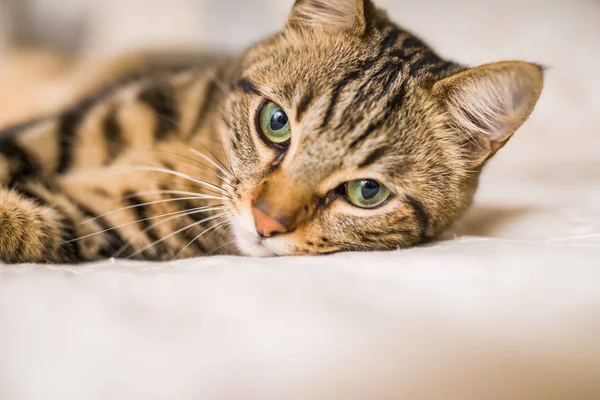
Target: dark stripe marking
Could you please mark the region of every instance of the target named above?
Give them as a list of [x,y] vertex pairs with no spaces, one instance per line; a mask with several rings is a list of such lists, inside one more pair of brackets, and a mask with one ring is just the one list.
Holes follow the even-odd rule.
[[351,142],[349,146],[349,150],[351,150],[358,146],[361,142],[371,135],[374,132],[383,126],[390,118],[391,114],[395,112],[397,108],[401,105],[404,99],[406,92],[406,81],[403,81],[395,96],[390,99],[389,100],[386,106],[386,111],[382,117],[376,122],[372,122],[367,128],[365,132]]
[[443,61],[434,53],[430,51],[427,51],[422,53],[420,58],[413,62],[410,67],[411,75],[413,75],[422,70],[428,67],[440,65]]
[[74,157],[74,146],[79,127],[90,110],[101,97],[92,97],[87,99],[74,108],[66,112],[60,117],[58,130],[60,151],[59,156],[59,164],[57,170],[58,173],[62,174],[68,171],[72,164]]
[[19,124],[9,126],[0,130],[0,139],[7,137],[13,137],[30,128],[34,127],[43,120],[36,119]]
[[379,57],[382,57],[387,51],[392,50],[393,47],[398,44],[399,39],[401,35],[406,34],[406,31],[396,27],[394,27],[384,36],[380,46]]
[[398,67],[391,63],[385,63],[365,81],[357,91],[351,104],[345,112],[346,113],[350,112],[358,107],[359,104],[364,103],[368,101],[375,103],[372,99],[369,92],[368,94],[366,91],[369,86],[371,86],[387,73],[391,72],[393,69],[397,69]]
[[241,89],[248,94],[261,95],[261,94],[253,83],[246,78],[243,78],[237,81],[237,87]]
[[372,59],[367,59],[356,69],[347,74],[341,81],[337,83],[333,89],[329,106],[327,110],[323,121],[320,128],[324,129],[328,126],[342,91],[347,86],[354,81],[362,77],[378,64],[379,57]]
[[358,146],[359,144],[374,132],[385,124],[386,120],[385,118],[382,118],[378,121],[370,124],[365,131],[365,132],[351,142],[349,146],[349,150],[351,150]]
[[[148,206],[141,206],[145,203],[140,198],[136,196],[131,192],[123,193],[128,199],[129,206],[135,207],[132,209],[135,215],[135,219],[139,222],[141,231],[140,234],[145,234],[151,243],[158,242],[161,238],[154,228],[151,228],[152,222],[146,219],[153,217],[152,215],[148,210]],[[162,253],[167,254],[165,247],[165,243],[161,242],[152,247],[155,249],[157,254],[161,254]]]
[[121,152],[125,149],[126,145],[121,126],[118,120],[118,112],[116,108],[113,108],[103,121],[103,129],[106,145],[107,157],[104,164],[109,164],[112,160],[116,159]]
[[430,217],[425,210],[421,202],[416,199],[412,197],[407,195],[406,198],[408,203],[412,209],[415,217],[419,223],[421,231],[420,235],[424,240],[428,237],[427,233],[429,226]]
[[[203,212],[196,212],[186,215],[182,215],[182,218],[188,218],[193,222],[199,224],[192,227],[194,229],[198,227],[205,231],[207,224],[209,228],[211,226],[208,221],[206,222],[200,222],[207,218],[207,214]],[[199,251],[204,254],[208,254],[209,251],[200,240],[194,240],[192,244],[196,246]],[[194,205],[193,205],[188,201],[183,201],[182,206],[184,210],[192,210],[199,207]],[[183,232],[179,234],[181,235],[187,236],[187,232]],[[177,196],[171,195],[172,199]]]
[[67,263],[74,263],[87,261],[83,257],[81,253],[80,245],[76,231],[76,225],[72,218],[68,217],[63,210],[59,210],[63,214],[62,229],[62,235],[63,243],[61,243],[59,249],[60,261]]
[[42,198],[37,194],[28,189],[28,188],[20,186],[17,186],[12,189],[17,192],[23,197],[35,203],[36,205],[41,206],[48,206],[49,203],[44,199]]
[[385,153],[386,149],[384,146],[373,151],[359,166],[359,168],[363,168],[369,166],[373,164],[381,158]]
[[386,106],[386,113],[384,117],[387,121],[391,113],[395,112],[397,108],[401,106],[405,97],[406,93],[406,81],[403,81],[398,90],[395,96],[389,100]]
[[300,100],[297,106],[297,112],[296,117],[297,123],[301,121],[303,116],[307,110],[314,99],[314,94],[312,89],[308,89],[303,95]]
[[418,38],[412,35],[410,35],[404,39],[402,43],[402,47],[407,48],[425,49],[429,51],[429,48]]
[[392,51],[388,54],[388,57],[392,59],[398,59],[395,61],[404,61],[402,62],[410,61],[414,53],[410,53],[412,54],[410,55],[407,54],[405,49],[403,48],[399,48]]
[[330,103],[326,112],[323,120],[321,126],[322,130],[328,126],[340,96],[343,89],[351,83],[361,77],[364,71],[358,70],[354,70],[345,76],[334,88],[331,95]]
[[[402,68],[398,63],[391,62],[387,62],[379,68],[359,90],[351,106],[355,109],[357,104],[366,102],[377,103],[386,95],[400,76]],[[381,79],[383,82],[383,86],[378,94],[374,97],[371,93],[367,94],[366,91],[367,87],[374,82]]]
[[[108,247],[102,248],[99,254],[100,258],[110,258],[121,249],[122,246],[126,243],[122,236],[114,229],[110,229],[114,227],[108,223],[104,217],[98,217],[98,215],[90,209],[76,201],[66,194],[63,194],[66,199],[79,209],[79,210],[87,219],[94,219],[94,222],[99,225],[101,230],[106,232],[101,234],[108,239]],[[131,254],[132,250],[128,248],[125,254]]]
[[393,66],[392,64],[391,68],[391,72],[388,76],[383,87],[383,89],[379,96],[375,100],[378,101],[382,99],[392,87],[392,86],[397,80],[400,75],[401,70],[400,66]]
[[214,105],[213,98],[218,91],[219,88],[214,80],[211,80],[208,84],[206,89],[201,103],[200,108],[193,126],[191,130],[188,134],[190,136],[196,135],[203,126],[207,120],[207,116]]
[[166,139],[170,134],[177,129],[179,118],[179,114],[175,90],[172,86],[162,83],[144,89],[138,96],[139,101],[149,106],[153,111],[157,118],[154,136],[158,141]]
[[397,93],[387,102],[386,106],[386,110],[384,114],[377,122],[373,122],[367,127],[366,131],[357,138],[352,141],[349,146],[350,151],[374,132],[380,128],[385,125],[385,123],[391,119],[390,117],[402,103],[406,94],[406,81],[403,81],[400,86]]
[[37,177],[41,174],[42,168],[39,162],[34,155],[31,154],[18,144],[15,137],[11,135],[2,135],[0,138],[0,154],[4,155],[9,163],[10,173],[10,181],[7,183],[10,188],[20,181],[27,178]]

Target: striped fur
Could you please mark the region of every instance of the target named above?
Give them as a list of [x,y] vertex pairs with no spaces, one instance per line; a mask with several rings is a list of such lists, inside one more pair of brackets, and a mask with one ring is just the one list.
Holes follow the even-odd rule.
[[[367,0],[336,0],[329,2],[298,0],[284,31],[256,45],[238,57],[142,74],[100,92],[58,115],[15,126],[0,133],[0,259],[9,262],[81,262],[114,256],[158,260],[216,254],[280,255],[325,254],[341,251],[384,250],[406,247],[431,239],[456,219],[471,203],[482,166],[510,137],[529,116],[542,89],[540,68],[517,61],[471,69],[441,59],[421,41],[391,22]],[[341,196],[339,187],[353,179],[376,179],[390,188],[394,197],[384,206],[370,211],[353,207]],[[292,139],[288,147],[269,146],[256,128],[257,113],[267,99],[280,105],[291,119]],[[298,223],[292,232],[264,239],[257,234],[251,208],[257,196],[267,200],[273,214],[292,215]]]

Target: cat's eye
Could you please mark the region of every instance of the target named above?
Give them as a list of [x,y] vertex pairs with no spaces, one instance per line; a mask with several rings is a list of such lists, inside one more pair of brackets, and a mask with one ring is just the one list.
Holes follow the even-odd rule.
[[281,107],[269,100],[262,108],[260,112],[260,128],[262,133],[270,142],[280,146],[283,145],[291,139],[291,129],[288,117]]
[[356,180],[350,182],[345,185],[345,193],[348,200],[357,207],[364,208],[375,208],[385,203],[391,196],[391,192],[387,187],[376,181],[372,180]]

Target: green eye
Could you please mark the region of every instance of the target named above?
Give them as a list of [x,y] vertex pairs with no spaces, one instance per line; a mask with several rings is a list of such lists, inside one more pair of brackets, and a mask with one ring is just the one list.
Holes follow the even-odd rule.
[[386,202],[391,197],[391,193],[388,188],[376,181],[372,180],[358,180],[347,183],[346,188],[346,195],[350,202],[356,206],[363,208],[374,208],[379,206]]
[[291,129],[288,117],[282,109],[276,104],[272,102],[267,102],[260,112],[260,127],[263,134],[270,142],[280,145],[290,140],[291,136]]

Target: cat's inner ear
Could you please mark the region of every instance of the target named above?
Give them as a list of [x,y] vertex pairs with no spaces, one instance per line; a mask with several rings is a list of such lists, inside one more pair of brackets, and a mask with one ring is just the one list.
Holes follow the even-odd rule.
[[441,99],[449,115],[449,124],[463,140],[466,154],[476,167],[483,164],[505,145],[515,132],[527,120],[534,108],[541,94],[543,86],[543,75],[541,67],[523,62],[502,62],[482,66],[465,71],[437,82],[433,88],[434,94]]
[[367,15],[372,12],[371,8],[370,0],[296,0],[288,21],[288,26],[292,28],[303,29],[312,29],[330,31],[335,31],[354,32],[362,35],[367,30]]

